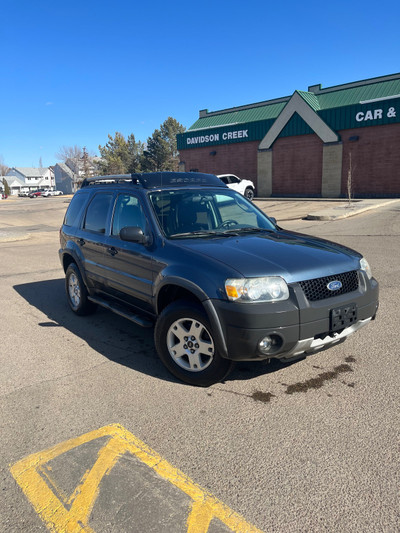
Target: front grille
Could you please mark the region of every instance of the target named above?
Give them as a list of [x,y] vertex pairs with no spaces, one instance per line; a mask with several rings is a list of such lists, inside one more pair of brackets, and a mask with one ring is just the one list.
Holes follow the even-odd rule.
[[[310,280],[299,282],[300,285],[306,297],[310,301],[315,301],[329,298],[354,291],[358,289],[359,284],[358,271],[352,271],[344,273]],[[342,282],[342,287],[338,290],[332,291],[327,288],[327,285],[332,281],[337,281],[335,280]]]

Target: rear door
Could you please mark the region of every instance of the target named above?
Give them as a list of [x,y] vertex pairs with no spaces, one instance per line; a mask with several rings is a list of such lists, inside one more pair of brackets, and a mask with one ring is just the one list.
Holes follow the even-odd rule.
[[112,192],[99,192],[94,194],[86,210],[82,223],[81,228],[76,231],[75,237],[75,241],[79,247],[83,258],[84,268],[89,284],[101,289],[105,282],[105,275],[106,271],[104,263],[105,262],[106,236],[110,222],[112,205],[114,196]]

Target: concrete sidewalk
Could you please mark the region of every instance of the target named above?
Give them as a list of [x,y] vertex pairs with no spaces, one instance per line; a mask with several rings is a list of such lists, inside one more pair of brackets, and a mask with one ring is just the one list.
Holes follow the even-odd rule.
[[304,198],[255,198],[254,203],[267,214],[276,218],[280,221],[286,221],[300,219],[328,221],[329,220],[336,220],[350,217],[375,209],[396,203],[400,204],[400,198],[396,199],[371,199],[353,200],[350,205],[346,199]]
[[329,208],[316,211],[308,214],[306,218],[309,220],[334,220],[346,218],[357,215],[364,212],[382,207],[384,207],[393,203],[400,203],[400,199],[369,199],[367,200],[355,200],[350,203],[346,202],[346,205],[337,206],[333,206]]

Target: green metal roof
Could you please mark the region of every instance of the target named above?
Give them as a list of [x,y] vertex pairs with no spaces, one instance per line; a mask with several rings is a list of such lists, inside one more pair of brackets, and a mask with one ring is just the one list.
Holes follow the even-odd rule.
[[[320,85],[311,86],[308,91],[296,91],[308,104],[315,112],[358,104],[366,101],[400,96],[400,73],[346,84],[323,89]],[[291,97],[282,97],[282,98],[264,102],[213,112],[204,111],[200,112],[200,118],[187,130],[205,129],[220,126],[254,122],[269,119],[276,119]]]
[[356,104],[365,101],[400,95],[400,75],[398,80],[389,80],[391,81],[369,84],[364,86],[338,90],[333,92],[322,93],[317,95],[320,105],[320,110],[329,109]]
[[226,112],[218,112],[207,114],[207,116],[203,118],[199,118],[189,129],[190,130],[207,128],[224,125],[253,122],[269,119],[275,119],[285,106],[289,98],[287,100],[276,103],[267,104],[264,106],[254,106],[256,107],[244,106],[245,109],[236,108],[235,110],[226,110]]
[[297,91],[297,92],[310,106],[314,111],[319,111],[320,109],[320,104],[318,98],[315,94],[311,92]]

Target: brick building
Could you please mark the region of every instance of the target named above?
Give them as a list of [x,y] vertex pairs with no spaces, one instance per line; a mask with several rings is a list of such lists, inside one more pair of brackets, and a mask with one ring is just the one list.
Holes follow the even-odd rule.
[[347,195],[348,177],[351,169],[351,183],[353,195],[357,197],[381,197],[400,196],[400,73],[322,89],[320,85],[309,86],[308,91],[296,91],[290,96],[248,105],[212,112],[205,110],[200,111],[199,118],[185,133],[178,135],[177,142],[180,155],[180,170],[185,171],[198,171],[219,174],[230,173],[255,181],[258,197],[279,196],[293,196],[338,197]]

